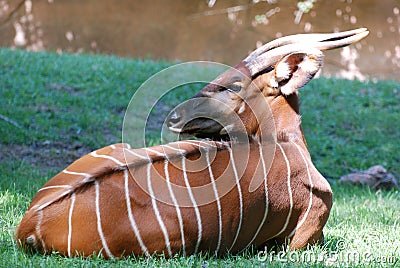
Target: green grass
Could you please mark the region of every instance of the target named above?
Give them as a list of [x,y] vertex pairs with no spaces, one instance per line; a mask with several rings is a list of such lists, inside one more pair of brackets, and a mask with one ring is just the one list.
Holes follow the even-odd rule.
[[[315,79],[301,91],[301,107],[304,130],[316,167],[329,178],[334,192],[334,203],[331,215],[325,229],[325,245],[312,247],[303,251],[274,254],[267,254],[265,261],[260,261],[256,252],[247,251],[242,254],[219,258],[204,256],[179,257],[168,260],[161,257],[141,258],[132,257],[124,260],[82,259],[78,258],[68,259],[55,254],[49,256],[29,255],[17,250],[12,238],[16,227],[36,191],[56,173],[83,153],[121,140],[121,131],[124,112],[134,91],[150,76],[170,65],[172,63],[122,59],[108,56],[76,55],[61,55],[45,53],[31,53],[2,49],[0,53],[0,114],[14,121],[17,126],[0,118],[0,267],[140,267],[144,266],[201,267],[244,267],[257,266],[294,267],[320,267],[324,265],[372,267],[400,266],[400,192],[395,190],[377,192],[364,188],[338,184],[337,180],[340,175],[350,172],[350,168],[363,169],[375,164],[381,164],[396,175],[400,174],[400,83],[388,81],[369,83],[332,79]],[[179,92],[165,97],[165,105],[172,105],[191,96],[200,87],[192,85]],[[150,132],[149,143],[160,142],[155,132]],[[311,263],[302,259],[311,255]]]

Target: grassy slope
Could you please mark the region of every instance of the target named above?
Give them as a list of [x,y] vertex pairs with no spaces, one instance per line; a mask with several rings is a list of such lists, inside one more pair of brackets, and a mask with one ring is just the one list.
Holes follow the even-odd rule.
[[[201,265],[244,266],[267,264],[257,260],[256,253],[248,251],[241,255],[219,259],[194,256],[169,260],[161,258],[116,260],[112,261],[68,259],[56,255],[50,256],[27,255],[17,250],[12,241],[13,232],[35,192],[47,180],[66,165],[51,161],[55,158],[62,158],[66,152],[72,160],[80,154],[74,155],[75,148],[84,148],[83,152],[120,141],[122,121],[125,109],[135,89],[151,75],[167,67],[169,63],[120,59],[113,57],[81,55],[62,55],[43,53],[30,53],[0,49],[0,114],[18,122],[19,128],[0,118],[0,266],[99,266],[121,266],[163,265],[192,267]],[[304,88],[301,93],[303,126],[313,159],[318,169],[330,177],[335,196],[333,211],[325,229],[327,245],[320,247],[314,247],[302,253],[331,256],[330,263],[344,266],[348,263],[345,254],[355,252],[362,255],[360,265],[375,265],[370,258],[395,256],[400,267],[400,202],[399,191],[382,192],[374,193],[365,188],[337,185],[337,177],[349,172],[349,168],[363,169],[375,164],[382,164],[396,174],[400,174],[400,130],[400,83],[385,81],[375,83],[367,83],[330,79],[316,79]],[[273,255],[275,266],[288,265],[287,259],[278,260],[279,255]],[[192,94],[189,90],[185,95],[177,94],[174,98],[181,100]],[[340,262],[334,262],[334,257],[339,257]],[[342,250],[342,240],[346,245]],[[151,137],[156,143],[157,137]]]

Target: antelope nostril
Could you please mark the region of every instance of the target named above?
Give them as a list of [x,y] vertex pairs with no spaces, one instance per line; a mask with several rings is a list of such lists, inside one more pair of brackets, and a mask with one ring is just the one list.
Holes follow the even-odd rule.
[[170,125],[178,123],[181,119],[181,117],[174,111],[170,116],[168,120],[168,124]]

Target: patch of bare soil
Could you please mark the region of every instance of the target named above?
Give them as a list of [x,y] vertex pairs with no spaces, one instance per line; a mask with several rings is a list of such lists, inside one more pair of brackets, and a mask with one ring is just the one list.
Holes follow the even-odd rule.
[[171,111],[173,108],[161,102],[158,102],[153,109],[153,110],[152,114],[151,112],[146,123],[146,134],[155,135],[157,135],[161,133],[162,127],[168,115]]
[[[60,171],[65,168],[74,161],[88,153],[100,148],[93,148],[77,143],[71,143],[55,141],[39,141],[30,145],[12,144],[0,144],[0,162],[11,161],[23,161],[38,169],[42,172],[50,171]],[[154,112],[149,117],[147,122],[146,131],[149,135],[161,132],[162,125],[171,108],[161,103],[156,108]],[[110,131],[106,129],[103,134],[110,144],[120,142],[118,138]],[[64,90],[70,90],[68,89],[61,88]]]
[[92,148],[78,144],[74,144],[58,142],[44,141],[46,142],[36,142],[29,146],[17,144],[10,145],[0,144],[0,161],[3,162],[7,160],[23,161],[30,164],[30,165],[43,171],[48,170],[59,170],[63,169],[77,159],[93,150]]
[[63,84],[49,84],[45,86],[48,88],[48,89],[60,91],[64,91],[68,92],[72,94],[77,93],[79,90],[79,88],[78,88]]

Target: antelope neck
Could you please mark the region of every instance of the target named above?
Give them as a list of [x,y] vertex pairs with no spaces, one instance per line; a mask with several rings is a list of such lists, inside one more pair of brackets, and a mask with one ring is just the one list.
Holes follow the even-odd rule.
[[288,96],[280,95],[273,100],[271,104],[271,110],[275,126],[277,141],[278,142],[296,141],[300,140],[306,143],[301,126],[301,117],[299,113],[299,100],[298,95],[299,94],[295,93]]

